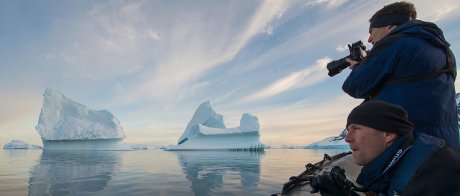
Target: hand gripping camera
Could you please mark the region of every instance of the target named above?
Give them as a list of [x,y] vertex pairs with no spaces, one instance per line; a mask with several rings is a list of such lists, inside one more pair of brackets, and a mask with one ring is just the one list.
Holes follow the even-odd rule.
[[354,184],[346,178],[345,174],[345,170],[337,166],[334,166],[329,173],[310,177],[310,185],[313,189],[310,193],[316,193],[320,191],[321,195],[342,196],[355,195],[352,189],[355,188]]
[[335,60],[327,64],[327,69],[329,70],[328,75],[331,77],[335,76],[350,65],[350,64],[344,59],[349,58],[355,61],[359,62],[365,57],[362,55],[362,51],[365,51],[366,48],[361,41],[356,42],[352,44],[353,45],[348,44],[349,52],[350,50],[350,55],[345,57],[338,60]]

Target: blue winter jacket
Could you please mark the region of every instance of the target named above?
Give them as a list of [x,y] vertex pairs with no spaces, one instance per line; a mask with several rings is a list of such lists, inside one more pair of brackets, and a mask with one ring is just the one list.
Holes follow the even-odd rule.
[[378,157],[368,165],[364,166],[357,180],[358,183],[367,189],[381,195],[456,195],[460,195],[460,178],[456,177],[460,174],[460,153],[449,148],[446,148],[444,141],[438,138],[423,134],[416,134],[414,140],[407,146],[403,145],[409,137],[407,136],[398,138],[395,142]]
[[[392,81],[423,76],[448,68],[446,53],[448,44],[444,39],[441,30],[431,23],[435,28],[420,26],[406,27],[427,23],[419,20],[412,20],[399,26],[374,45],[374,49],[378,43],[383,41],[390,36],[403,33],[405,36],[394,40],[378,51],[367,57],[358,65],[356,65],[344,83],[342,89],[353,97],[367,99],[380,100],[399,105],[407,110],[411,122],[415,125],[414,132],[423,133],[444,139],[449,147],[460,150],[457,112],[455,98],[454,78],[451,72],[444,72],[436,75],[394,84],[388,84],[388,81]],[[455,68],[455,58],[450,51],[451,55]]]

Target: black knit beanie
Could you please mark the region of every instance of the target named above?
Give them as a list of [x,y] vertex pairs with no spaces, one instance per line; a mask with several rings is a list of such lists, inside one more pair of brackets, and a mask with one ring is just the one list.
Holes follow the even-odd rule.
[[351,124],[358,124],[366,126],[377,130],[386,132],[395,133],[398,135],[403,135],[413,130],[414,126],[408,119],[408,115],[406,111],[401,107],[396,105],[381,101],[371,101],[363,103],[352,110],[347,119],[347,123],[346,127]]

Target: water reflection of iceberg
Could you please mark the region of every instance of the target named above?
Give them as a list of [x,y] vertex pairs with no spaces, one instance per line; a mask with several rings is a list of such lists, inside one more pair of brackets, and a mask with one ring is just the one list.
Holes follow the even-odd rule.
[[179,158],[179,162],[182,167],[187,179],[191,182],[191,187],[195,195],[210,195],[213,189],[222,187],[224,180],[224,175],[240,175],[240,184],[244,187],[255,187],[259,184],[260,178],[260,160],[264,153],[265,152],[240,152],[218,151],[175,151]]
[[120,169],[121,156],[121,152],[109,151],[44,151],[38,165],[35,165],[32,169],[29,181],[29,195],[77,195],[94,193],[104,190],[113,177]]

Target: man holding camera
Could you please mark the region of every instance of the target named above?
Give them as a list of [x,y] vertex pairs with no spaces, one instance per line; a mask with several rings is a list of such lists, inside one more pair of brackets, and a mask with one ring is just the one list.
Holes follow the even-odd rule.
[[421,133],[412,133],[413,125],[409,120],[406,112],[402,107],[382,101],[371,101],[361,104],[352,110],[347,119],[347,128],[349,132],[345,138],[351,149],[354,162],[363,167],[356,182],[362,186],[364,190],[385,195],[460,195],[460,153],[452,149],[445,146],[444,140]]
[[348,130],[345,140],[349,144],[354,162],[363,167],[356,181],[360,186],[355,185],[346,179],[345,171],[339,167],[332,168],[331,172],[310,178],[310,185],[315,193],[319,191],[322,195],[347,196],[356,194],[363,191],[366,195],[404,195],[408,196],[431,195],[460,195],[460,152],[445,146],[445,140],[422,133],[413,133],[413,124],[409,121],[407,112],[402,107],[382,101],[370,101],[361,104],[353,109],[348,116],[346,126]]
[[416,11],[413,3],[403,2],[397,2],[385,6],[374,14],[370,19],[369,42],[373,44],[373,48],[369,51],[364,59],[359,63],[350,59],[346,59],[351,65],[352,71],[343,84],[343,90],[354,98],[362,98],[367,101],[374,100],[380,100],[401,106],[408,112],[410,121],[415,125],[414,133],[423,133],[444,139],[448,147],[460,150],[459,134],[454,82],[456,75],[456,65],[454,56],[448,46],[450,46],[444,38],[442,30],[432,23],[416,20]]

